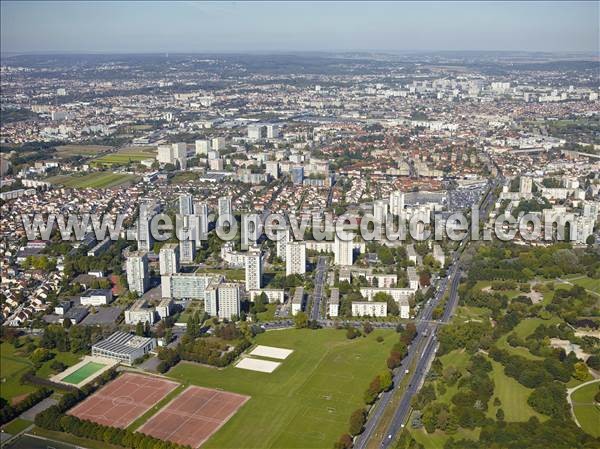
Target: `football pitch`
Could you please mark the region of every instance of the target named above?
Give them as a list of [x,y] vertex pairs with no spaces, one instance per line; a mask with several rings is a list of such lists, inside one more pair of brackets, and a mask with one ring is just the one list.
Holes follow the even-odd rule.
[[[265,373],[238,369],[232,365],[222,370],[185,362],[181,362],[169,372],[168,376],[186,383],[233,392],[250,396],[250,400],[216,433],[201,448],[317,448],[332,447],[342,433],[347,433],[350,414],[356,409],[363,406],[363,395],[373,377],[386,369],[385,361],[393,344],[398,340],[398,334],[391,330],[376,330],[366,337],[347,341],[344,330],[326,329],[319,330],[296,329],[265,332],[256,337],[256,344],[294,350],[273,373]],[[378,336],[385,337],[383,342],[375,341]]]
[[54,176],[45,180],[53,184],[59,184],[66,187],[77,188],[105,188],[114,187],[137,179],[134,175],[106,172],[96,172],[81,176],[71,176],[67,175],[61,176]]

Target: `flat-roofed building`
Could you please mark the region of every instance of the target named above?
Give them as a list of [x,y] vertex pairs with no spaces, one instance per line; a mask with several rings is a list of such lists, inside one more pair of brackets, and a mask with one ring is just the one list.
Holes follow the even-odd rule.
[[285,293],[284,289],[271,289],[266,288],[258,290],[252,290],[248,292],[251,301],[254,302],[257,297],[264,293],[268,299],[269,303],[283,303],[285,300]]
[[219,275],[211,275],[198,272],[192,273],[178,273],[161,277],[161,296],[165,298],[181,299],[185,300],[190,299],[204,299],[205,291],[210,282],[216,279],[220,279]]
[[299,312],[303,310],[304,304],[304,288],[302,287],[297,287],[292,298],[291,305],[291,311],[292,315],[296,315]]
[[145,293],[148,288],[150,280],[148,269],[148,258],[145,252],[138,251],[136,252],[132,252],[126,255],[126,270],[128,286],[130,291],[141,294]]
[[140,322],[143,323],[149,323],[150,325],[154,324],[155,320],[155,311],[153,307],[149,307],[147,303],[144,299],[140,299],[135,301],[133,305],[129,309],[124,312],[125,323],[131,325],[135,325]]
[[383,302],[360,301],[358,302],[352,302],[352,316],[362,316],[383,317],[387,316],[387,303]]
[[169,298],[163,298],[156,307],[155,310],[159,317],[162,319],[166,318],[171,315],[171,313],[173,305],[173,301]]
[[142,337],[119,331],[114,333],[105,339],[100,341],[92,346],[92,356],[112,359],[131,366],[135,361],[151,351],[156,347],[156,340],[153,338]]
[[180,254],[179,245],[176,243],[167,243],[162,246],[159,253],[159,258],[160,272],[161,276],[174,274],[179,271]]
[[92,306],[97,306],[106,305],[112,302],[113,298],[112,291],[111,289],[91,289],[84,292],[80,297],[80,301],[81,305]]
[[306,244],[303,242],[289,242],[286,246],[286,256],[285,260],[286,264],[286,276],[294,274],[305,274],[306,270]]
[[335,288],[332,288],[331,291],[329,301],[329,316],[333,318],[334,317],[338,317],[339,315],[339,289]]
[[418,275],[415,267],[407,267],[406,271],[408,280],[409,288],[416,291],[419,287],[419,277]]

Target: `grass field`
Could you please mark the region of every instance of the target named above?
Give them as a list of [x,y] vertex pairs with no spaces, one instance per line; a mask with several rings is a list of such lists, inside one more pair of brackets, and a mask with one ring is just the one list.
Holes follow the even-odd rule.
[[15,435],[23,431],[29,427],[33,423],[23,419],[17,418],[2,426],[2,430],[8,434]]
[[600,405],[594,402],[594,396],[599,391],[600,385],[600,381],[599,381],[580,388],[571,395],[571,400],[573,401],[574,411],[576,417],[583,430],[594,437],[600,438]]
[[[542,324],[547,326],[553,324],[557,324],[561,321],[557,317],[553,317],[547,321],[540,318],[528,318],[521,321],[511,332],[524,339],[531,334],[532,334],[537,327]],[[513,347],[508,344],[507,339],[508,334],[507,334],[498,339],[497,345],[500,349],[504,349],[513,354],[522,356],[531,360],[541,360],[542,358],[531,353],[527,348],[521,347]]]
[[41,377],[48,378],[55,374],[56,374],[51,368],[52,362],[57,361],[61,362],[67,367],[71,366],[80,361],[80,356],[76,354],[69,352],[58,352],[55,350],[52,351],[55,355],[53,359],[45,362],[43,364],[37,372],[37,375]]
[[96,172],[81,176],[75,176],[65,175],[50,177],[45,180],[53,184],[59,184],[66,187],[77,188],[106,188],[118,186],[134,180],[137,178],[133,175],[123,174],[108,172]]
[[410,432],[414,439],[425,447],[425,449],[443,449],[446,442],[451,436],[454,440],[465,439],[477,441],[479,437],[480,429],[460,429],[455,433],[451,435],[439,431],[429,434],[424,428],[420,429],[414,429],[410,428]]
[[147,159],[153,159],[156,155],[156,147],[128,147],[120,150],[118,152],[105,155],[92,161],[92,164],[99,165],[113,165],[115,166],[138,162]]
[[35,391],[35,387],[28,385],[21,385],[19,380],[21,375],[33,366],[27,358],[19,356],[11,344],[5,342],[0,345],[0,396],[9,401],[20,396],[28,394]]
[[99,363],[93,362],[89,362],[84,365],[72,373],[62,379],[62,381],[68,383],[77,385],[90,376],[106,366],[106,365]]
[[[181,362],[168,373],[170,377],[186,383],[221,389],[251,396],[250,400],[214,435],[203,445],[203,449],[220,448],[328,448],[348,429],[349,416],[356,409],[363,406],[363,394],[373,377],[385,369],[385,360],[391,347],[398,339],[397,334],[388,330],[376,330],[367,337],[348,341],[343,330],[325,329],[316,331],[289,329],[259,334],[256,339],[257,344],[294,349],[293,353],[271,374],[243,370],[230,366],[222,370]],[[384,341],[380,343],[375,342],[376,336],[384,336]]]
[[[539,414],[528,405],[527,400],[533,390],[525,387],[511,377],[506,376],[503,366],[499,363],[491,359],[487,359],[491,362],[493,369],[491,375],[494,382],[494,394],[488,405],[488,417],[495,419],[495,415],[498,408],[502,408],[505,415],[505,421],[527,421],[530,417],[535,416],[542,421],[548,418],[543,415]],[[501,402],[500,407],[493,407],[493,397],[498,397]]]
[[565,280],[573,284],[578,285],[590,291],[600,294],[600,279],[594,279],[587,276],[576,275],[570,276],[565,278]]
[[65,145],[57,146],[56,150],[59,156],[75,156],[79,155],[84,156],[96,155],[113,147],[108,146],[98,145],[78,145],[75,144],[71,145]]

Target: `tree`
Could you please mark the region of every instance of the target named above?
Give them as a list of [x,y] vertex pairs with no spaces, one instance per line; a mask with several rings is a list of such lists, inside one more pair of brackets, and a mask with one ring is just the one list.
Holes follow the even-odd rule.
[[299,329],[308,327],[308,317],[306,313],[301,311],[294,316],[294,323],[296,328]]
[[349,449],[352,447],[353,443],[352,437],[348,434],[342,434],[339,439],[334,445],[334,449]]
[[139,336],[143,336],[144,334],[144,324],[140,321],[138,321],[136,325],[135,332],[136,335]]
[[504,418],[505,416],[502,408],[498,408],[497,412],[496,413],[496,419],[499,421],[504,421]]
[[361,433],[363,429],[366,419],[366,413],[365,409],[361,408],[354,411],[350,417],[349,430],[350,435],[355,436]]
[[573,377],[581,381],[583,381],[587,379],[589,375],[589,371],[585,363],[581,362],[579,362],[574,365],[574,370]]
[[389,391],[393,386],[393,380],[392,373],[390,370],[386,370],[379,376],[380,378],[380,382],[382,391]]
[[366,335],[370,334],[373,330],[373,327],[371,323],[370,322],[366,322],[364,323],[363,324],[363,331]]
[[70,318],[65,318],[63,321],[63,327],[66,329],[70,329],[72,325],[72,322]]

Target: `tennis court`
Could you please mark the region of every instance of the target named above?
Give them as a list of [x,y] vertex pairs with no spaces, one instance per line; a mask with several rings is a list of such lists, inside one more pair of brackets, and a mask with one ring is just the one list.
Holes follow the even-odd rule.
[[100,363],[94,362],[89,362],[84,365],[75,371],[63,378],[62,381],[66,383],[77,385],[90,376],[105,367],[106,365]]

